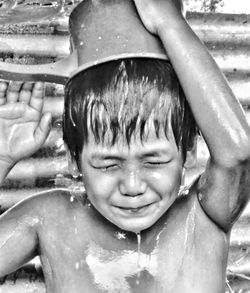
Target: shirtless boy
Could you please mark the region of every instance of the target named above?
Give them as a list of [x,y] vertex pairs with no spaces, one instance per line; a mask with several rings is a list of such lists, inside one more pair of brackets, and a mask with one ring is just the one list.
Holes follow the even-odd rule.
[[[168,61],[138,60],[120,60],[96,66],[76,76],[67,84],[64,121],[64,138],[72,157],[72,164],[81,171],[87,194],[74,199],[66,192],[61,191],[32,197],[20,202],[0,217],[0,276],[5,275],[15,270],[36,255],[40,256],[44,273],[47,292],[54,293],[137,292],[154,293],[165,292],[225,293],[225,278],[230,232],[233,224],[248,201],[249,188],[250,130],[241,108],[224,77],[203,45],[190,28],[179,9],[180,2],[173,0],[134,0],[143,24],[150,32],[160,37],[185,94],[184,98],[173,70]],[[15,163],[25,156],[29,156],[42,145],[49,131],[50,114],[45,114],[41,119],[42,97],[42,85],[38,82],[31,91],[31,84],[25,83],[20,91],[20,84],[10,84],[5,97],[6,84],[2,83],[0,102],[0,169],[2,182]],[[194,143],[196,128],[189,107],[210,151],[210,157],[205,172],[196,180],[184,195],[179,192],[185,160]],[[141,242],[138,254],[138,237]]]

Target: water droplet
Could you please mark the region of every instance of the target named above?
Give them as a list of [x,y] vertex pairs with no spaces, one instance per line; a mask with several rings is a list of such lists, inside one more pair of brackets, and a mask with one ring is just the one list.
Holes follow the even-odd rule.
[[84,46],[82,45],[84,44],[82,40],[80,43],[80,46]]
[[100,51],[98,50],[100,49],[96,48],[96,52]]
[[99,35],[98,40],[102,40],[102,37],[100,36]]
[[180,196],[187,196],[189,193],[189,189],[187,187],[183,186],[181,186],[178,194]]
[[72,176],[74,179],[78,179],[79,178],[79,174],[72,174]]
[[78,229],[76,227],[74,230],[75,235],[79,234],[78,233]]
[[116,232],[115,235],[119,240],[122,239],[126,239],[126,236],[124,232]]
[[73,202],[75,198],[73,195],[71,195],[70,200],[70,202]]
[[119,39],[120,39],[120,35],[117,35],[116,38]]
[[79,270],[80,266],[79,262],[76,262],[75,265],[75,269],[78,270]]
[[83,24],[81,24],[81,28],[84,28],[86,26]]

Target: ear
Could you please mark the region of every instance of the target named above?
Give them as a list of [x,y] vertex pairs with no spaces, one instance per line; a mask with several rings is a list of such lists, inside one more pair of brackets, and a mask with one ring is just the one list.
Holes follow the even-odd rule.
[[186,160],[184,164],[184,168],[189,169],[193,168],[193,166],[194,168],[197,162],[197,138],[196,140],[195,138],[194,143],[191,149],[187,151]]

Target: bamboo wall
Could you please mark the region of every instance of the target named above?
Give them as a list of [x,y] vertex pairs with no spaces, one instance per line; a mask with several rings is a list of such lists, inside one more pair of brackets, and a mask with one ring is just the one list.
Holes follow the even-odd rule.
[[[20,200],[30,195],[53,188],[83,188],[77,183],[72,180],[67,167],[67,161],[62,139],[61,120],[63,109],[64,90],[61,85],[53,84],[46,84],[46,90],[44,111],[51,111],[53,115],[53,125],[52,130],[43,148],[31,157],[20,162],[13,168],[0,191],[0,212],[4,211]],[[205,14],[197,13],[189,13],[188,18],[195,31],[205,43],[228,79],[234,92],[241,102],[250,123],[250,50],[248,50],[250,42],[250,15]],[[67,27],[67,18],[61,16],[52,20],[46,20],[23,25],[1,25],[0,30],[0,59],[9,62],[28,64],[49,63],[69,55],[69,39]],[[250,292],[250,204],[235,226],[232,232],[228,269],[228,292]],[[0,280],[0,293],[28,292],[37,293],[45,292],[42,275],[42,271],[38,260],[37,258],[16,272]],[[188,171],[187,184],[198,174],[203,171],[208,155],[204,142],[200,139],[198,144],[197,161]]]

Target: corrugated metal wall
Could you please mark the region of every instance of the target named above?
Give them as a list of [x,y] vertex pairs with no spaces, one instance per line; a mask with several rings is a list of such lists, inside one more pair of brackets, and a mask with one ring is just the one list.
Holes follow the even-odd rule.
[[[0,208],[1,212],[7,209],[20,200],[30,195],[53,188],[82,188],[81,184],[72,180],[67,167],[67,161],[62,139],[61,122],[61,117],[63,110],[64,89],[61,85],[53,84],[46,84],[46,93],[44,111],[51,111],[53,115],[53,128],[43,148],[31,157],[18,163],[10,173],[0,191]],[[208,47],[217,62],[226,75],[236,96],[241,100],[250,124],[250,52],[249,48],[250,40],[250,15],[214,14],[188,13],[188,18],[193,28]],[[0,59],[9,62],[28,64],[49,63],[69,55],[69,39],[67,27],[67,16],[60,14],[57,18],[54,10],[54,17],[38,21],[34,21],[29,24],[9,25],[1,24],[0,29]],[[250,292],[250,204],[233,229],[228,266],[228,292]],[[0,293],[20,292],[24,293],[33,292],[45,292],[41,269],[39,262],[35,260],[23,268],[5,278],[0,279]],[[188,172],[187,184],[199,173],[203,170],[208,156],[207,148],[201,138],[198,145],[198,160]]]

